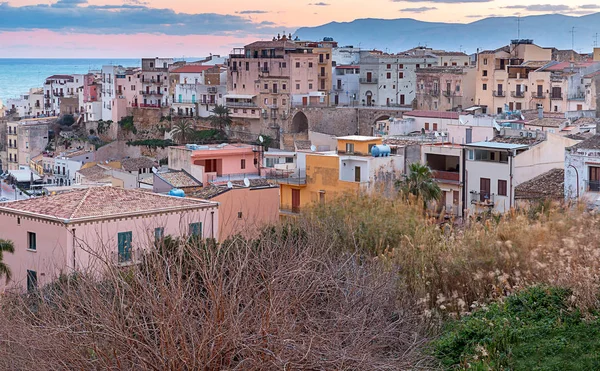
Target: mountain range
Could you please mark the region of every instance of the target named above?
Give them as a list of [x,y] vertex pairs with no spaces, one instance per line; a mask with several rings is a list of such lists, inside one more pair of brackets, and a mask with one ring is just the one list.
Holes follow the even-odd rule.
[[[351,22],[332,22],[320,26],[299,28],[294,35],[304,40],[321,40],[325,37],[332,37],[342,46],[351,45],[365,49],[377,49],[390,52],[399,52],[419,45],[450,51],[464,51],[468,53],[474,53],[478,50],[493,49],[509,44],[511,39],[533,39],[535,44],[545,47],[555,47],[559,49],[571,49],[573,43],[575,50],[581,53],[591,52],[597,34],[600,34],[600,12],[579,17],[554,14],[520,17],[492,17],[465,24],[421,21],[407,18],[395,19],[358,19]],[[573,26],[575,32],[573,38]]]

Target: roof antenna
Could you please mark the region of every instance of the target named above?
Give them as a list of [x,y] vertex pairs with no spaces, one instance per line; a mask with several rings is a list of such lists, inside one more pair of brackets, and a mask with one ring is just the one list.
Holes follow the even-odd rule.
[[517,39],[520,40],[520,26],[522,21],[520,15],[518,15],[517,19],[518,31],[518,35]]

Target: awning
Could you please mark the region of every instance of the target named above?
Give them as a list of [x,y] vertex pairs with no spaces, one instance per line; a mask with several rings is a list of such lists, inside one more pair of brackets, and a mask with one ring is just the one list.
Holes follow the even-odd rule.
[[30,182],[32,179],[32,174],[33,176],[33,181],[37,181],[42,179],[37,175],[29,170],[10,170],[9,172],[10,176],[14,178],[18,183]]
[[251,99],[255,97],[257,95],[252,95],[234,94],[229,94],[224,96],[226,100],[227,99]]

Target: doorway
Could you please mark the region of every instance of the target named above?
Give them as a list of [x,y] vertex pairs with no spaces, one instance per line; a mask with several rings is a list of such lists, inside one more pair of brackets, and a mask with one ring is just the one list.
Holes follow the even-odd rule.
[[355,169],[355,182],[360,182],[361,180],[361,170],[360,166],[356,166]]

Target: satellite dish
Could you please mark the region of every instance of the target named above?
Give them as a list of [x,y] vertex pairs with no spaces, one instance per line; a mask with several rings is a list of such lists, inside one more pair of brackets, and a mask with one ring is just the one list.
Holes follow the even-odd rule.
[[314,145],[310,145],[312,146],[310,148],[312,152],[315,152],[317,149],[318,148]]
[[230,181],[227,182],[227,187],[228,189],[232,189],[233,187],[233,183]]
[[262,143],[264,142],[264,139],[262,135],[261,134],[258,138],[261,144]]
[[250,187],[250,180],[248,178],[244,178],[244,181],[243,179],[244,184],[246,187]]

